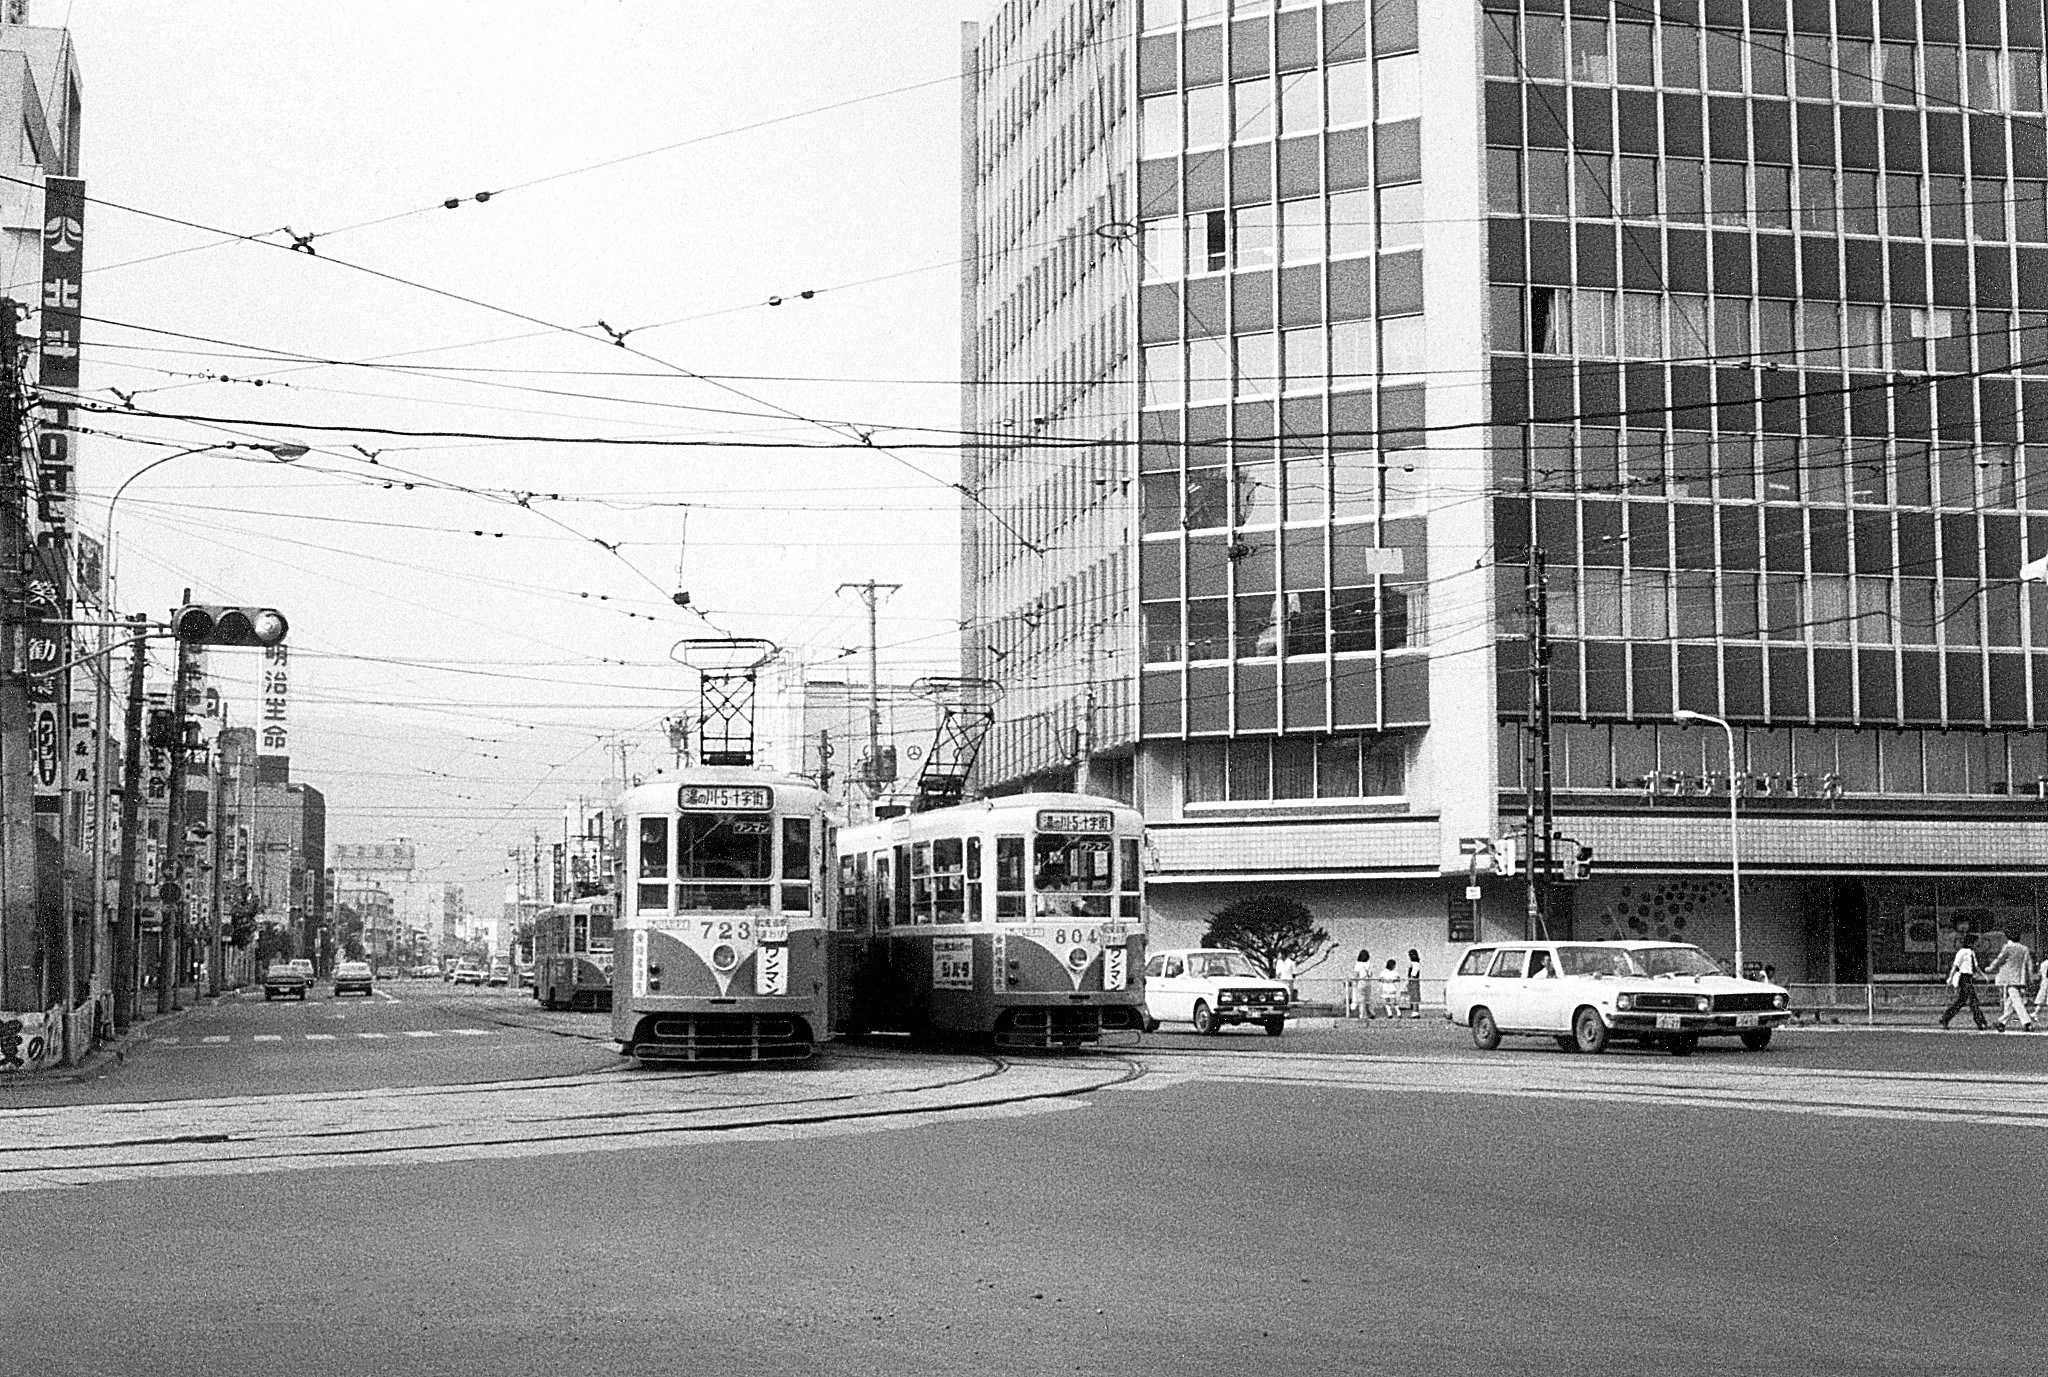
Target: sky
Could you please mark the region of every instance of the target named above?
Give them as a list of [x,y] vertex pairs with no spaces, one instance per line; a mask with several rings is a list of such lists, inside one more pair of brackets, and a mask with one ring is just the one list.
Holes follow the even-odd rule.
[[[116,411],[82,416],[79,524],[98,533],[117,485],[155,459],[198,445],[299,442],[313,451],[289,465],[256,450],[215,450],[171,460],[130,485],[115,512],[119,606],[160,616],[181,599],[278,606],[292,622],[291,774],[325,792],[330,843],[412,839],[427,873],[469,886],[472,908],[496,905],[511,846],[560,834],[562,806],[598,794],[624,740],[634,773],[667,760],[662,721],[695,707],[685,638],[758,635],[831,675],[863,674],[866,614],[842,582],[901,583],[881,609],[884,678],[957,671],[957,477],[959,25],[980,7],[811,0],[740,6],[680,0],[250,3],[245,0],[32,0],[31,23],[71,29],[82,77],[87,253],[84,391]],[[210,653],[233,722],[254,723],[256,651]]]

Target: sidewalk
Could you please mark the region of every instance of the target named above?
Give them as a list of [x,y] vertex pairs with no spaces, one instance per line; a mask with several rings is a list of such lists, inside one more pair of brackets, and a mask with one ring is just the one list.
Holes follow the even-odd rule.
[[[108,1061],[119,1066],[139,1043],[179,1022],[196,1007],[206,1007],[212,1002],[202,998],[196,985],[179,987],[175,1002],[181,1007],[167,1014],[158,1014],[155,989],[143,989],[138,1004],[138,1017],[127,1029],[88,1051],[77,1063],[38,1074],[33,1080],[81,1080],[100,1074]],[[222,998],[233,997],[231,991]]]

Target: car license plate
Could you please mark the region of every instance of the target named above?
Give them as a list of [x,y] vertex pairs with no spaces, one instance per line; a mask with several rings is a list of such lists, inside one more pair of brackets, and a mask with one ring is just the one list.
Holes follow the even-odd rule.
[[1754,1029],[1758,1027],[1760,1022],[1758,1015],[1753,1013],[1735,1015],[1735,1026],[1739,1029]]
[[1681,1016],[1675,1014],[1657,1014],[1656,1019],[1656,1027],[1660,1030],[1677,1030],[1683,1027]]

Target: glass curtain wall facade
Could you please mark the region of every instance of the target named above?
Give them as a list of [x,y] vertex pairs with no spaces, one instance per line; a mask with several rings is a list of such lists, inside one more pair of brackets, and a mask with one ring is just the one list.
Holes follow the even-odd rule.
[[[1483,0],[1499,689],[1504,719],[1517,716],[1527,643],[1513,635],[1531,539],[1547,560],[1561,788],[1664,796],[1693,793],[1824,802],[1833,828],[1858,804],[1956,818],[1948,799],[2039,797],[2048,765],[2036,730],[2048,714],[2048,598],[2015,578],[2022,563],[2048,552],[2048,176],[2041,0]],[[1934,945],[1900,946],[1906,900],[1876,885],[1866,902],[1877,969],[1911,971],[1934,960]],[[1735,780],[1728,779],[1721,736],[1669,725],[1681,708],[1723,716],[1737,727]],[[1970,880],[1946,880],[1945,909],[1994,908],[2033,931],[2032,904],[1972,902]],[[1987,829],[1980,854],[1912,857],[1924,866],[2003,867],[2010,858]],[[1498,749],[1502,786],[1520,788],[1512,724]],[[2039,817],[2038,804],[2010,802],[2001,816]]]
[[1140,734],[1149,741],[1186,742],[1180,792],[1188,804],[1403,795],[1410,733],[1429,723],[1430,559],[1422,446],[1427,409],[1418,12],[1412,0],[1322,4],[1149,0],[1138,45],[1139,482]]
[[[1128,448],[1134,418],[1130,330],[1132,314],[1129,52],[1134,7],[1123,0],[1019,0],[1000,8],[989,24],[963,26],[962,61],[962,419],[963,673],[1000,684],[997,719],[976,766],[977,787],[1066,786],[1081,751],[1128,759],[1132,727]],[[1094,782],[1128,791],[1129,768],[1105,761]]]

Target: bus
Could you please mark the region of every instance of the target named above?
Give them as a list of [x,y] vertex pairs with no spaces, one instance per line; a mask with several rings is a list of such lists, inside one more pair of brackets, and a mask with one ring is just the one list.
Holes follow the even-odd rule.
[[1136,1045],[1143,1021],[1144,910],[1141,817],[1135,810],[1094,796],[1069,793],[1032,793],[963,803],[846,828],[840,835],[837,1027],[852,1035],[903,1034],[926,1039],[971,1039],[1011,1048],[1068,1049],[1110,1043]]
[[615,808],[624,829],[624,870],[620,880],[617,960],[613,971],[612,1028],[620,1050],[644,1063],[803,1061],[830,1035],[827,1013],[831,955],[826,936],[837,900],[830,884],[838,817],[833,800],[809,781],[751,765],[690,766],[624,792]]
[[612,896],[601,896],[550,907],[541,912],[534,924],[534,992],[543,1008],[596,1011],[609,1011],[612,1005],[613,933],[616,902]]

